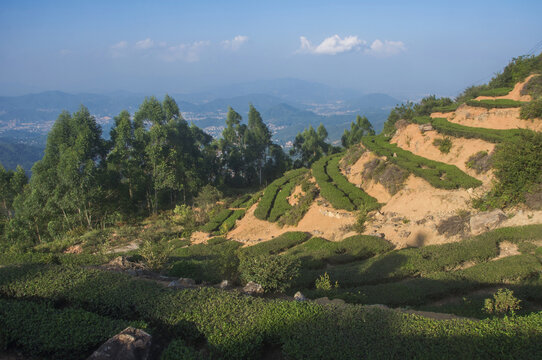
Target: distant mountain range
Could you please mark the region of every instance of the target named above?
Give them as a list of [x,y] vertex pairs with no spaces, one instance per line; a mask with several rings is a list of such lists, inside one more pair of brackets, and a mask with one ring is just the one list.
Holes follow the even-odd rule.
[[[328,129],[330,141],[337,142],[344,131],[358,114],[367,116],[377,131],[381,130],[391,108],[401,101],[385,94],[361,94],[357,91],[332,88],[326,85],[294,79],[278,79],[225,86],[204,92],[189,94],[170,94],[177,102],[184,117],[214,136],[219,136],[225,121],[225,115],[229,105],[245,118],[250,104],[254,105],[261,113],[264,120],[272,129],[275,141],[286,146],[297,133],[310,125],[317,126],[321,123]],[[85,105],[103,127],[104,136],[108,137],[115,116],[123,110],[127,110],[133,114],[144,99],[146,95],[124,91],[117,91],[104,94],[81,93],[73,94],[57,91],[49,91],[40,93],[15,96],[0,96],[0,134],[3,144],[31,144],[30,153],[43,152],[45,136],[62,110],[76,112],[81,104]],[[1,155],[11,153],[7,150],[0,152],[0,160],[7,168],[11,168],[11,162]],[[30,156],[27,151],[20,150],[20,154],[25,154],[25,168],[38,155]],[[160,100],[163,94],[157,96]]]

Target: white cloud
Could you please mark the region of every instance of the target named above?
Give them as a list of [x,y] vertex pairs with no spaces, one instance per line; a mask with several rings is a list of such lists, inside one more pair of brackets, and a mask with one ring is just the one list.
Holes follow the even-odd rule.
[[135,48],[137,49],[144,50],[152,48],[154,46],[154,42],[152,39],[148,38],[147,39],[141,40],[137,42],[136,41]]
[[110,46],[111,56],[114,58],[125,56],[128,48],[128,42],[126,41],[121,41],[117,43]]
[[300,38],[301,45],[297,52],[304,53],[320,54],[331,55],[335,55],[339,53],[350,52],[350,51],[359,50],[361,46],[366,44],[365,41],[360,39],[356,36],[347,36],[342,38],[338,35],[334,35],[323,40],[320,44],[316,46],[312,45],[310,41],[306,37],[302,36]]
[[379,56],[389,56],[396,55],[402,52],[406,51],[406,47],[402,41],[390,41],[386,40],[382,41],[376,38],[372,43],[366,50],[367,53],[372,55]]
[[378,39],[374,40],[370,45],[364,40],[357,37],[359,36],[347,36],[342,38],[338,35],[334,35],[325,39],[317,46],[313,45],[306,37],[302,36],[300,38],[300,46],[296,52],[301,53],[335,55],[342,53],[361,50],[368,55],[383,57],[396,55],[402,52],[406,51],[406,45],[401,41],[392,41],[386,40],[382,41]]
[[194,62],[199,61],[201,51],[206,47],[210,45],[210,41],[198,41],[188,44],[181,44],[170,46],[166,49],[165,53],[163,53],[161,57],[166,61],[171,62],[177,61]]
[[240,47],[249,40],[248,36],[238,35],[239,36],[235,36],[232,40],[226,40],[221,43],[224,48],[227,49],[234,51],[239,50]]
[[128,42],[126,41],[121,41],[115,44],[110,46],[111,49],[124,49],[128,47]]

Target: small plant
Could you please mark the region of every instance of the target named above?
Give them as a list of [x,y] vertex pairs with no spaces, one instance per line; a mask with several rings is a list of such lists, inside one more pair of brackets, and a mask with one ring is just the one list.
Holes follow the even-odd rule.
[[438,147],[440,152],[444,154],[448,154],[450,152],[452,145],[451,139],[447,137],[443,138],[438,138],[434,139],[433,144],[434,146]]
[[175,210],[174,208],[173,212],[175,216],[175,221],[180,224],[186,226],[193,225],[194,219],[194,214],[191,207],[183,204],[184,205],[176,205]]
[[520,305],[521,300],[517,299],[513,294],[513,290],[505,289],[500,288],[493,296],[493,299],[485,299],[484,306],[483,310],[488,314],[503,315],[510,313],[511,315],[515,315],[515,311],[520,309]]
[[146,265],[151,269],[155,271],[159,271],[163,269],[168,260],[168,258],[172,250],[168,244],[164,242],[153,242],[149,240],[145,240],[140,248],[139,253],[143,258]]
[[328,291],[332,290],[334,288],[339,288],[339,284],[337,280],[334,285],[331,282],[329,275],[326,272],[318,278],[315,282],[315,287],[317,290]]
[[362,210],[358,213],[358,215],[356,219],[356,223],[352,225],[352,230],[356,231],[357,233],[361,234],[366,230],[366,226],[365,224],[369,219],[369,218],[366,211]]

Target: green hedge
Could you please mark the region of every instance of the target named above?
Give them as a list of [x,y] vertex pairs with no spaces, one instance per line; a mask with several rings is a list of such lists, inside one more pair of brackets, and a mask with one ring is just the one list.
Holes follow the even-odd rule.
[[266,188],[262,197],[254,213],[255,217],[262,220],[266,220],[269,216],[270,212],[274,205],[275,199],[280,190],[282,186],[286,184],[291,180],[305,173],[308,170],[303,168],[302,169],[292,170],[284,174],[284,176],[274,181]]
[[239,250],[242,255],[249,257],[254,257],[264,255],[277,254],[290,248],[297,245],[307,241],[310,236],[310,234],[303,232],[287,232],[273,239],[266,241],[261,242],[252,246],[244,247]]
[[339,163],[341,156],[334,156],[329,159],[326,168],[327,173],[333,182],[350,200],[356,207],[358,209],[362,209],[368,211],[374,210],[380,207],[380,205],[377,200],[369,195],[364,191],[348,181],[348,179],[340,172]]
[[169,270],[168,275],[178,277],[186,277],[191,278],[198,282],[218,283],[225,279],[236,279],[238,262],[236,254],[237,249],[243,244],[235,241],[221,241],[208,244],[197,244],[175,250],[172,255],[172,263]]
[[312,173],[316,180],[320,189],[320,193],[325,199],[329,201],[334,208],[339,209],[344,209],[350,211],[355,211],[356,207],[344,192],[342,191],[333,183],[331,178],[326,171],[326,165],[330,158],[331,157],[324,157],[312,164]]
[[289,203],[288,198],[297,184],[295,181],[289,181],[288,183],[282,186],[276,197],[274,202],[273,207],[270,211],[269,216],[267,220],[271,222],[275,222],[289,210],[293,207]]
[[[435,272],[419,277],[398,282],[384,283],[373,285],[360,286],[346,289],[335,289],[327,294],[331,297],[340,298],[351,303],[360,303],[371,304],[378,303],[392,306],[421,305],[451,295],[458,295],[486,287],[493,287],[518,283],[530,278],[539,273],[542,269],[540,262],[533,255],[517,255],[494,261],[485,262],[466,269],[453,272]],[[324,296],[320,291],[306,291],[306,296],[313,297]],[[332,280],[336,281],[333,275],[328,271]]]
[[[66,308],[62,309],[56,309],[47,303],[37,303],[29,301],[0,299],[0,350],[5,350],[10,343],[25,353],[34,356],[41,356],[56,359],[85,359],[104,342],[130,325],[129,321],[112,319],[79,309]],[[137,327],[143,327],[144,323],[138,323]]]
[[234,210],[232,214],[219,226],[218,231],[218,232],[222,234],[226,233],[232,229],[233,229],[235,225],[237,220],[239,220],[245,216],[246,210],[238,209],[239,210]]
[[211,288],[179,291],[168,290],[148,281],[133,279],[126,275],[90,269],[69,269],[58,266],[36,265],[32,266],[0,268],[0,294],[14,298],[37,297],[70,304],[104,315],[127,316],[145,319],[161,333],[167,330],[171,337],[203,341],[207,344],[211,358],[246,359],[262,358],[264,349],[280,347],[287,358],[327,359],[392,358],[537,358],[541,356],[542,313],[538,313],[523,317],[497,318],[478,322],[466,321],[440,321],[391,311],[369,310],[359,306],[329,307],[307,302],[298,302],[279,300],[266,300]]
[[234,201],[228,206],[231,208],[237,208],[244,207],[244,206],[252,197],[252,195],[248,194],[244,194]]
[[502,87],[500,88],[494,88],[482,90],[478,93],[478,96],[487,96],[491,97],[504,96],[509,94],[513,89],[512,87]]
[[444,106],[434,107],[432,110],[432,112],[443,112],[441,113],[451,112],[457,110],[460,104],[458,103],[454,103],[449,105]]
[[211,233],[219,229],[223,222],[233,214],[233,210],[227,209],[222,209],[217,215],[210,219],[210,221],[201,228],[201,231]]
[[187,346],[184,340],[180,339],[177,339],[170,342],[166,348],[162,353],[159,360],[202,360],[207,358],[201,354],[191,347]]
[[363,235],[355,235],[338,242],[332,241],[317,237],[312,238],[307,241],[288,250],[285,254],[301,260],[303,268],[312,269],[319,269],[323,268],[328,264],[342,264],[368,258],[380,254],[391,251],[394,246],[387,241],[378,237]]
[[0,265],[23,264],[28,264],[32,263],[41,264],[52,264],[75,265],[100,265],[108,262],[120,254],[74,254],[52,253],[10,253],[0,254]]
[[439,133],[443,133],[451,136],[467,138],[477,138],[494,143],[498,143],[530,131],[522,129],[514,129],[506,130],[492,129],[473,127],[469,127],[453,123],[441,118],[434,118],[432,121],[432,125]]
[[402,149],[395,144],[391,144],[382,136],[362,137],[362,142],[366,147],[380,156],[386,156],[388,160],[418,176],[423,178],[429,182],[434,187],[447,189],[470,188],[481,186],[482,182],[468,175],[460,170],[455,166],[427,159]]
[[[348,287],[394,281],[403,279],[413,276],[425,275],[455,268],[468,261],[479,263],[498,256],[498,245],[496,239],[489,237],[475,238],[453,243],[438,245],[431,245],[420,248],[410,248],[392,251],[385,254],[362,261],[339,265],[326,270],[333,281],[337,280],[341,286]],[[307,270],[302,272],[300,277],[297,281],[298,286],[308,288],[312,287],[316,278],[323,273],[322,270]]]
[[506,99],[497,99],[495,100],[482,100],[478,101],[474,100],[470,100],[466,101],[466,104],[473,107],[482,107],[487,109],[498,108],[516,108],[521,106],[524,102]]

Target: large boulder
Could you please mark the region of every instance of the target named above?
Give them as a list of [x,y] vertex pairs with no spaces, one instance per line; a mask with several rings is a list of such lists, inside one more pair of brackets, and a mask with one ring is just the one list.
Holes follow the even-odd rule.
[[250,295],[261,294],[265,293],[264,292],[263,286],[259,284],[252,281],[251,281],[247,283],[243,289],[243,292]]
[[297,292],[296,292],[294,296],[294,300],[299,301],[305,301],[308,299],[299,291]]
[[419,125],[419,129],[422,133],[426,133],[425,132],[434,130],[431,124],[421,124],[423,125]]
[[473,235],[475,235],[491,230],[495,228],[502,222],[508,218],[503,211],[499,209],[495,210],[486,212],[482,212],[471,216],[470,221],[470,228]]
[[128,327],[118,334],[112,337],[93,353],[87,360],[148,360],[152,339],[151,335],[142,330],[131,327]]

